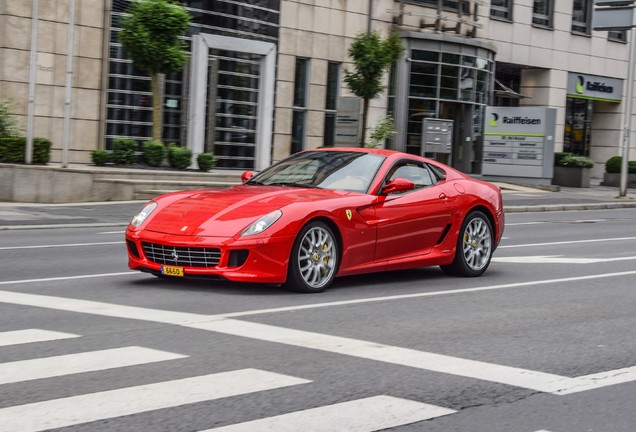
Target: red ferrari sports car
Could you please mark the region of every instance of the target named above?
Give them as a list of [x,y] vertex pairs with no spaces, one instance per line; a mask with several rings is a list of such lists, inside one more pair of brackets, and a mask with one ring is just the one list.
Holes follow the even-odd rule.
[[328,287],[337,276],[438,265],[445,273],[463,276],[480,276],[487,268],[504,231],[504,213],[500,189],[495,185],[475,179],[433,160],[390,150],[353,148],[327,148],[297,153],[254,175],[250,172],[244,173],[244,183],[227,189],[181,191],[160,196],[147,203],[131,221],[125,234],[130,268],[165,277],[209,276],[234,281],[281,284],[301,292],[319,292]]

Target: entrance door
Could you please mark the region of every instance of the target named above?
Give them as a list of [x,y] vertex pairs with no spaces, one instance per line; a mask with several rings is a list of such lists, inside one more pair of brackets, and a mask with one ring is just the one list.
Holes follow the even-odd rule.
[[218,50],[212,49],[208,61],[208,87],[206,133],[205,151],[214,153],[218,159],[217,168],[233,168],[252,169],[255,165],[255,153],[258,125],[258,113],[261,55]]
[[566,104],[566,119],[564,137],[564,151],[589,157],[590,153],[591,139],[591,130],[593,106],[593,101],[584,99],[568,98]]
[[453,142],[448,161],[439,160],[465,173],[473,173],[473,167],[471,162],[474,160],[475,148],[473,132],[474,105],[470,104],[440,101],[439,117],[443,119],[448,119],[453,120]]

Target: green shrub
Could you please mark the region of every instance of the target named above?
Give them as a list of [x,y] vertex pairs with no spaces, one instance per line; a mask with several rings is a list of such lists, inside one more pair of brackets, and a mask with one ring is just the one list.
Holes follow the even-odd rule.
[[14,137],[18,136],[19,132],[19,128],[17,119],[10,114],[11,108],[9,101],[0,102],[0,137]]
[[173,168],[184,170],[188,168],[191,164],[192,160],[192,151],[184,147],[180,147],[173,143],[168,146],[168,157],[169,165]]
[[562,166],[561,163],[562,160],[567,157],[574,156],[574,154],[570,152],[555,152],[554,155],[554,166]]
[[164,145],[161,141],[155,141],[151,140],[144,143],[143,154],[143,159],[148,165],[152,167],[156,167],[160,166],[166,154],[166,149]]
[[197,157],[197,161],[199,169],[203,171],[207,171],[213,168],[217,164],[217,159],[213,153],[200,153]]
[[613,156],[606,161],[605,165],[605,169],[607,173],[620,173],[621,171],[622,157],[620,156]]
[[111,154],[105,150],[101,149],[96,149],[98,150],[93,150],[91,153],[91,158],[93,163],[98,166],[103,166],[107,164],[110,160],[111,158]]
[[564,155],[560,155],[558,160],[555,152],[555,166],[566,167],[579,167],[590,168],[594,166],[594,162],[590,159],[584,156],[567,153]]
[[136,162],[136,151],[138,146],[137,142],[131,139],[121,138],[115,138],[113,141],[113,147],[112,158],[114,163],[121,165],[126,165],[131,164]]
[[[11,163],[24,163],[25,159],[26,137],[7,137],[5,138],[0,138],[0,162]],[[50,158],[51,141],[45,138],[33,138],[33,153],[32,162],[35,163],[45,164],[49,162]]]
[[[620,173],[622,168],[622,156],[614,156],[607,160],[605,165],[605,169],[607,173]],[[636,174],[636,161],[628,161],[628,173]]]

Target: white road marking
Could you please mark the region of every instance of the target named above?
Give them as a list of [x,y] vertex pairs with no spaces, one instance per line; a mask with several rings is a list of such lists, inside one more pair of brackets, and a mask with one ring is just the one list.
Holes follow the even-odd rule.
[[125,234],[126,231],[108,231],[106,232],[97,232],[96,234],[100,235],[111,234]]
[[391,396],[382,395],[319,407],[252,421],[208,430],[203,432],[295,432],[300,431],[323,432],[343,431],[352,432],[372,432],[409,424],[455,413],[456,411],[449,409]]
[[471,360],[366,341],[249,322],[228,319],[189,325],[189,327],[265,341],[335,353],[387,363],[427,370],[511,385],[543,392],[553,392],[554,382],[563,380],[562,376]]
[[520,256],[518,257],[493,257],[492,261],[496,262],[509,263],[547,264],[592,264],[623,261],[636,260],[636,256],[608,258],[569,258],[561,256]]
[[93,274],[72,276],[56,277],[46,278],[32,279],[28,279],[8,281],[0,281],[0,285],[8,285],[19,284],[32,283],[47,282],[69,280],[109,277],[127,275],[135,275],[139,274],[129,271],[128,271],[126,272],[120,272],[100,274]]
[[312,382],[304,379],[253,369],[240,370],[144,385],[58,399],[4,408],[0,409],[0,425],[4,431],[35,432],[139,413],[255,392]]
[[506,227],[515,226],[533,225],[546,224],[547,222],[540,221],[536,221],[537,222],[514,223],[510,223],[506,222],[505,225]]
[[126,243],[123,241],[117,241],[113,242],[103,242],[81,243],[64,244],[42,245],[16,246],[6,247],[0,247],[0,250],[10,250],[31,249],[54,248],[79,247],[93,246],[114,245],[120,245]]
[[7,346],[31,343],[36,342],[42,342],[81,337],[80,335],[68,333],[36,329],[26,329],[22,330],[10,331],[0,333],[0,346]]
[[10,362],[0,364],[0,385],[39,379],[55,377],[79,373],[98,371],[142,364],[178,359],[188,357],[184,355],[146,348],[133,346],[119,348],[41,358]]
[[587,243],[609,242],[620,241],[631,241],[636,240],[636,237],[623,237],[621,238],[592,239],[580,240],[574,240],[557,242],[535,243],[528,244],[510,245],[500,245],[497,249],[514,248],[531,247],[544,246],[563,245],[567,245]]
[[[229,319],[230,316],[251,315],[316,308],[444,295],[449,295],[550,284],[635,275],[636,271],[622,272],[506,284],[449,291],[442,291],[372,298],[250,311],[220,315],[204,315],[143,308],[67,298],[0,291],[0,302],[75,312],[164,323],[296,346],[332,352],[384,362],[402,365],[506,384],[556,394],[566,394],[589,384],[589,380],[596,381],[598,387],[613,384],[618,378],[624,382],[636,379],[636,375],[631,369],[606,372],[604,376],[612,377],[601,379],[595,376],[572,378],[517,368],[379,344],[372,342],[338,337]],[[613,377],[617,372],[622,378]]]

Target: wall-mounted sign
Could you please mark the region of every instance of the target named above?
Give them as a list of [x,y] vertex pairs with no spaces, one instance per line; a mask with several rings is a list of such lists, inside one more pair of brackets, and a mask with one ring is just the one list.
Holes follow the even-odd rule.
[[37,76],[36,83],[39,84],[52,85],[54,82],[54,61],[55,59],[53,54],[49,53],[37,52]]
[[539,183],[550,184],[553,172],[554,144],[554,139],[556,116],[556,109],[544,107],[486,107],[486,113],[484,131],[484,144],[482,173],[486,175],[538,179]]
[[594,100],[609,102],[620,103],[622,98],[623,82],[621,79],[568,72],[567,96],[571,98],[576,98]]
[[452,139],[453,120],[440,119],[424,118],[423,121],[422,146],[421,145],[423,155],[427,153],[440,153],[447,154],[451,153]]
[[338,107],[336,120],[335,143],[336,146],[359,146],[361,137],[361,125],[362,99],[357,97],[338,97]]

